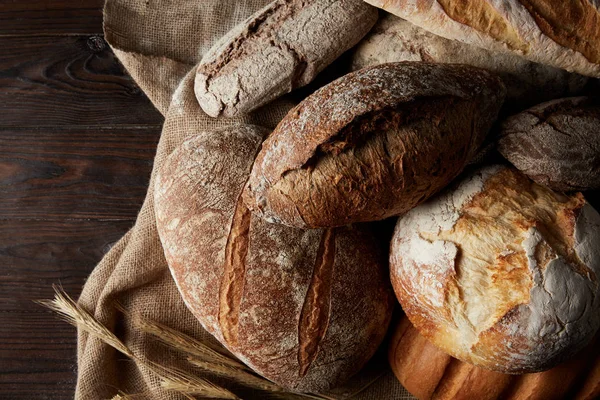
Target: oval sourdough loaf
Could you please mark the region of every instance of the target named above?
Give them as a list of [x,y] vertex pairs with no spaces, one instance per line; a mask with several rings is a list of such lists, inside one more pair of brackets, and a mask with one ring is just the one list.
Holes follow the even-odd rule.
[[289,112],[265,142],[255,162],[244,196],[247,205],[270,221],[297,227],[332,227],[355,222],[379,220],[405,212],[435,193],[457,176],[479,147],[496,117],[504,96],[504,88],[499,78],[484,70],[468,66],[405,62],[379,65],[351,73],[318,90]]
[[229,117],[249,112],[298,87],[304,86],[313,80],[316,75],[345,51],[352,47],[371,29],[378,17],[378,10],[360,0],[276,0],[233,29],[212,47],[196,69],[195,92],[202,109],[212,117],[224,116]]
[[472,1],[456,0],[365,0],[369,3],[390,12],[438,35],[495,51],[514,53],[533,61],[590,76],[600,77],[600,3],[596,0],[479,0]]
[[583,400],[592,400],[600,397],[600,334],[596,336],[589,345],[572,359],[548,371],[533,374],[509,375],[474,366],[460,361],[445,353],[423,337],[407,318],[403,317],[394,330],[389,346],[388,355],[391,368],[402,385],[412,394],[421,400],[560,400],[564,399]]
[[590,341],[600,326],[600,216],[579,193],[568,197],[536,184],[514,168],[494,166],[475,171],[461,181],[458,186],[412,210],[398,220],[391,247],[390,264],[392,282],[397,296],[410,320],[423,335],[446,352],[461,360],[504,373],[520,373],[544,370],[571,356]]
[[498,147],[501,154],[520,170],[535,181],[561,191],[600,189],[600,98],[578,97],[557,100],[538,105],[510,118],[503,123]]
[[251,215],[239,198],[265,131],[257,127],[237,125],[212,132],[205,132],[185,142],[169,156],[156,178],[155,199],[157,226],[171,272],[186,304],[206,329],[239,358],[258,373],[284,387],[297,391],[320,391],[342,382],[358,371],[373,354],[385,335],[394,301],[386,270],[385,257],[369,233],[362,229],[349,227],[326,230],[301,230],[270,224]]
[[352,69],[357,70],[368,66],[391,62],[416,61],[435,62],[449,64],[465,64],[487,69],[499,75],[507,88],[505,107],[510,110],[520,110],[548,100],[580,94],[590,79],[585,76],[568,72],[562,69],[536,63],[512,53],[499,53],[435,35],[409,22],[389,13],[383,13],[374,27],[352,52]]

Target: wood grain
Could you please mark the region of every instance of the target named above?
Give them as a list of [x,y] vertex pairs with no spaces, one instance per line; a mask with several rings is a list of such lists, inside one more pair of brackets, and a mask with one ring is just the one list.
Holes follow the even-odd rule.
[[87,129],[68,127],[64,128],[33,128],[0,130],[0,219],[90,219],[133,220],[137,215],[146,193],[160,131],[160,127],[139,129],[115,127],[102,129],[98,128]]
[[52,284],[60,282],[69,295],[77,297],[85,280],[97,262],[132,225],[132,221],[109,222],[87,221],[1,221],[0,226],[0,399],[72,399],[75,382],[76,360],[75,348],[76,344],[75,330],[51,313],[32,301],[36,299],[49,299],[53,295]]
[[0,2],[0,36],[13,35],[29,35],[102,34],[102,11],[104,0],[29,0],[23,1],[5,0]]
[[159,126],[163,121],[161,114],[153,108],[149,100],[125,72],[101,36],[70,36],[66,37],[0,37],[0,103],[0,127],[49,126],[74,125],[80,127],[115,125],[140,126]]

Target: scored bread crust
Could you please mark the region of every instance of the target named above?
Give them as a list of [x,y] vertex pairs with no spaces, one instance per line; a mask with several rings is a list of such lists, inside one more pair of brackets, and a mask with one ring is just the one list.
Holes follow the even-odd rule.
[[593,0],[566,1],[562,0],[476,0],[472,1],[456,0],[364,0],[370,4],[379,7],[431,32],[443,37],[460,41],[490,50],[515,53],[535,62],[550,65],[589,76],[600,77],[600,2]]
[[600,98],[584,97],[576,97],[555,100],[540,104],[511,117],[503,122],[498,147],[499,152],[517,168],[535,181],[559,191],[588,190],[600,189],[600,126]]
[[383,13],[374,27],[352,51],[352,71],[373,65],[392,62],[409,61],[435,62],[449,64],[465,64],[490,70],[500,76],[507,88],[505,107],[511,110],[520,110],[548,100],[580,94],[591,78],[546,65],[535,63],[513,53],[497,52],[438,36],[392,14]]
[[342,226],[349,223],[379,220],[405,212],[441,189],[457,176],[478,149],[496,117],[504,97],[505,89],[498,77],[484,70],[469,66],[403,62],[369,67],[347,75],[318,90],[289,112],[265,142],[256,160],[243,197],[248,207],[270,221],[297,227],[323,227]]
[[291,390],[318,392],[342,382],[358,371],[373,354],[384,337],[393,307],[393,295],[386,275],[385,258],[369,232],[361,228],[348,227],[332,230],[302,230],[269,224],[251,214],[239,198],[266,129],[251,126],[236,125],[211,132],[204,132],[185,142],[170,155],[156,177],[155,204],[158,230],[169,267],[185,303],[206,329],[240,359],[261,375]]
[[552,367],[584,346],[600,327],[600,247],[600,216],[579,194],[567,197],[534,183],[513,168],[493,166],[484,168],[468,176],[456,187],[414,209],[399,219],[392,242],[390,258],[391,279],[397,296],[410,320],[423,335],[452,356],[479,366],[506,373],[534,372]]
[[371,29],[378,17],[378,10],[360,0],[275,0],[234,28],[213,46],[198,65],[195,80],[195,94],[203,110],[212,117],[224,116],[231,117],[251,111],[294,89],[308,84],[327,66],[347,50],[352,47]]

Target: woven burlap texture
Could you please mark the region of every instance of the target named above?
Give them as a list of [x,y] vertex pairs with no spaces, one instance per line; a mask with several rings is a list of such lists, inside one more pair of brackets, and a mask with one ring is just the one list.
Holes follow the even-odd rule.
[[[105,37],[124,66],[165,118],[149,188],[153,187],[154,175],[168,155],[183,141],[201,131],[235,122],[251,123],[273,128],[294,103],[288,99],[279,100],[248,116],[232,120],[216,120],[205,115],[198,106],[193,93],[194,66],[215,41],[236,24],[269,2],[265,0],[218,1],[211,0],[107,0],[104,11]],[[131,321],[114,308],[116,300],[131,312],[168,326],[214,345],[218,345],[186,308],[170,275],[156,230],[153,203],[153,194],[150,188],[133,228],[114,246],[90,275],[78,302],[101,322],[117,333],[135,353],[160,364],[192,371],[183,357],[134,327]],[[160,389],[158,378],[145,367],[123,357],[98,339],[78,330],[78,377],[75,399],[110,399],[120,391],[129,394],[144,393],[142,398],[161,399],[178,399],[184,397]],[[389,371],[380,372],[383,362],[372,362],[350,385],[339,390],[340,394],[351,393],[378,375],[376,382],[354,397],[358,399],[400,399],[411,398]],[[261,394],[215,378],[216,383],[229,387],[244,398],[262,398]]]

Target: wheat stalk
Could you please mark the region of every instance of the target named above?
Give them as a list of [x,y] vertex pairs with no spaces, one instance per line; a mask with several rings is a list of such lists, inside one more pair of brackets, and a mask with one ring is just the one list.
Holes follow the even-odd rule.
[[[221,353],[196,339],[167,326],[156,322],[151,321],[140,316],[132,316],[133,321],[140,329],[154,336],[167,345],[175,349],[214,364],[227,365],[242,370],[250,370],[246,365],[226,355]],[[129,312],[123,308],[123,306],[117,303],[116,306],[120,311],[129,316]]]
[[[54,311],[69,323],[97,338],[146,367],[158,376],[164,389],[177,391],[189,398],[193,395],[201,395],[209,398],[239,400],[237,396],[228,390],[203,379],[189,375],[177,369],[164,367],[154,362],[138,357],[113,333],[79,305],[59,287],[53,286],[55,293],[55,299],[38,301],[38,303]],[[128,395],[120,394],[121,398],[126,399]]]

